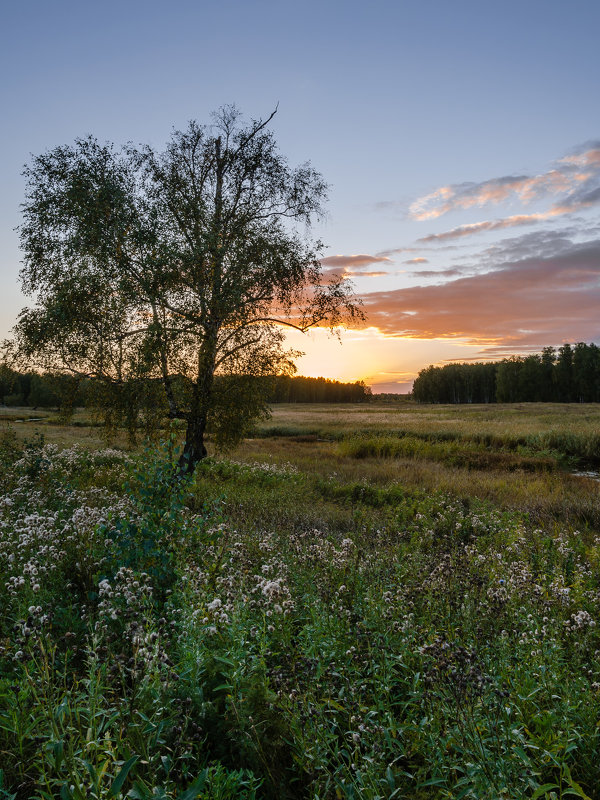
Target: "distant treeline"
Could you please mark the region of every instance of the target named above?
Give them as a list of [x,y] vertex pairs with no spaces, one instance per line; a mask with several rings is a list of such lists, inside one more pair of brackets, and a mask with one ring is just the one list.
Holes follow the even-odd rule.
[[21,373],[0,364],[0,404],[7,406],[30,406],[36,408],[61,408],[66,402],[70,405],[83,405],[85,401],[85,387],[81,381],[65,375],[41,374],[34,372]]
[[[0,404],[8,406],[28,406],[36,408],[60,408],[86,405],[86,401],[90,388],[90,381],[76,379],[66,375],[40,374],[33,372],[21,373],[0,365]],[[268,379],[269,385],[270,403],[361,403],[371,399],[371,389],[361,381],[347,383],[321,378],[277,376]]]
[[413,386],[413,398],[419,402],[436,403],[588,402],[600,402],[600,347],[594,344],[578,343],[574,345],[566,344],[559,348],[545,347],[541,353],[520,357],[515,356],[497,362],[448,364],[442,367],[430,366],[420,372]]
[[360,403],[369,401],[372,395],[370,387],[366,386],[363,381],[357,381],[353,383],[346,383],[323,378],[276,376],[273,393],[271,397],[271,402],[276,403]]

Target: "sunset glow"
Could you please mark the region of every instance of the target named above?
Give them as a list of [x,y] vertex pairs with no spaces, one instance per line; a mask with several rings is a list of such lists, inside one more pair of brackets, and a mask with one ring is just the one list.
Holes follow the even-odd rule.
[[[438,2],[424,6],[386,2],[289,5],[276,2],[175,3],[171,13],[159,2],[105,3],[102,10],[61,0],[51,7],[37,3],[35,14],[14,3],[7,11],[4,29],[9,32],[1,54],[5,73],[15,77],[3,87],[4,125],[1,132],[0,247],[0,338],[8,337],[22,307],[33,302],[19,293],[19,205],[23,199],[22,166],[34,155],[91,133],[103,141],[145,143],[162,149],[171,131],[193,118],[204,124],[221,104],[235,103],[247,117],[265,118],[280,104],[270,127],[290,165],[309,160],[330,186],[327,215],[308,233],[323,242],[321,263],[325,280],[340,275],[351,280],[368,319],[359,329],[342,331],[339,341],[322,330],[287,337],[291,347],[306,352],[297,362],[298,374],[368,382],[377,391],[407,391],[421,368],[454,360],[487,360],[577,341],[600,341],[600,109],[597,102],[597,34],[600,6],[584,0],[573,14],[562,3],[515,3],[477,8]],[[211,31],[199,45],[197,31]]]
[[297,334],[287,335],[290,345],[306,354],[297,360],[298,373],[312,377],[323,377],[345,381],[364,380],[376,392],[405,393],[409,391],[415,376],[424,364],[448,360],[468,360],[480,357],[480,347],[466,342],[443,339],[423,339],[387,336],[376,328],[370,327],[363,330],[339,331],[339,339],[323,328],[316,329],[305,335]]

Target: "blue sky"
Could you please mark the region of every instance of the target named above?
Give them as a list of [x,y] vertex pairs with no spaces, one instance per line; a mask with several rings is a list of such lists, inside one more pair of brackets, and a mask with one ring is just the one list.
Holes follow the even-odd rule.
[[597,33],[600,26],[600,5],[596,2],[379,2],[181,2],[72,2],[4,4],[0,37],[2,121],[0,128],[0,336],[7,334],[25,300],[18,291],[19,252],[16,228],[23,194],[22,166],[31,156],[91,132],[101,140],[147,142],[162,149],[173,126],[182,128],[190,118],[208,122],[211,110],[233,102],[248,116],[264,117],[279,103],[272,126],[282,151],[293,164],[309,159],[331,185],[327,220],[314,230],[325,243],[325,268],[350,274],[369,314],[367,329],[343,335],[341,346],[318,332],[295,345],[308,352],[298,365],[301,372],[345,379],[362,377],[380,388],[404,390],[420,367],[450,359],[493,357],[571,340],[600,341],[598,316],[600,256],[600,160],[600,118]]

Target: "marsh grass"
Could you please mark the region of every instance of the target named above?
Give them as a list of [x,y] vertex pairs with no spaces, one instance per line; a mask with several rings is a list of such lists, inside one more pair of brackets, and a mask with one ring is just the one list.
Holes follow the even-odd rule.
[[489,501],[503,508],[519,511],[528,515],[532,522],[547,525],[563,522],[583,529],[600,530],[599,482],[593,478],[574,475],[555,466],[548,469],[525,469],[513,464],[509,470],[490,466],[471,468],[453,465],[450,461],[439,461],[421,458],[397,457],[393,458],[370,456],[359,458],[345,456],[338,443],[325,442],[299,442],[286,439],[255,439],[244,443],[234,454],[235,458],[267,464],[291,461],[308,479],[313,486],[323,482],[331,481],[354,486],[373,486],[393,492],[399,486],[414,490],[443,491],[466,500],[473,498]]
[[257,428],[257,434],[267,436],[294,436],[309,434],[322,438],[339,439],[352,434],[401,437],[410,436],[433,442],[451,441],[476,444],[492,449],[516,450],[529,447],[532,452],[552,451],[557,455],[591,460],[597,464],[600,457],[600,409],[597,404],[544,404],[540,403],[484,405],[424,405],[405,403],[398,407],[383,405],[316,405],[302,404],[273,406],[273,418]]
[[72,418],[67,421],[61,419],[57,413],[44,410],[37,410],[25,407],[21,408],[1,407],[0,412],[0,435],[14,434],[21,443],[38,435],[43,435],[45,441],[65,448],[76,444],[89,449],[99,449],[109,444],[124,450],[133,450],[132,446],[126,433],[122,431],[113,432],[109,437],[102,425],[96,422],[86,410],[77,409]]
[[[272,420],[265,423],[232,454],[235,459],[277,464],[291,460],[301,471],[322,481],[334,474],[347,484],[364,482],[392,488],[396,483],[414,488],[445,491],[462,498],[476,497],[529,514],[533,522],[548,524],[559,522],[600,531],[599,483],[592,478],[571,474],[576,470],[596,468],[600,460],[600,409],[594,404],[524,404],[484,406],[428,406],[406,403],[398,405],[321,405],[299,404],[274,406]],[[40,412],[43,422],[1,423],[5,431],[12,430],[20,441],[30,439],[38,430],[46,440],[66,448],[74,444],[93,449],[106,445],[103,429],[91,425],[90,414],[78,409],[71,425],[61,424],[55,415]],[[270,513],[266,503],[243,489],[234,504],[242,514],[254,507],[253,513]],[[38,414],[30,409],[4,409],[5,417],[26,419]],[[123,432],[114,441],[118,448],[131,452],[132,446]]]

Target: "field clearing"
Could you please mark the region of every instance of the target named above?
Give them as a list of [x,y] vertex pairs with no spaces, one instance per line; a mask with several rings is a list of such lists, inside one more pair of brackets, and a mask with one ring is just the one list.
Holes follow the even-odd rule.
[[282,404],[273,406],[273,415],[271,420],[259,426],[259,430],[267,430],[272,427],[285,426],[302,428],[308,431],[342,431],[367,429],[371,430],[451,433],[467,437],[482,433],[509,438],[517,438],[557,431],[585,436],[597,434],[600,430],[600,404],[570,404],[536,403],[471,405],[433,405],[404,402],[394,406],[373,403],[368,405]]
[[[600,404],[570,404],[536,403],[473,405],[427,405],[404,401],[395,406],[388,403],[350,404],[273,404],[271,418],[257,426],[258,435],[320,435],[325,438],[363,432],[403,434],[410,433],[468,438],[495,437],[500,441],[515,442],[531,437],[556,433],[581,437],[596,437],[600,431]],[[76,435],[75,428],[83,428],[91,437],[98,426],[92,422],[89,412],[83,409],[76,410],[70,423],[62,423],[56,412],[39,409],[2,407],[0,411],[0,425],[22,425],[25,431],[33,427],[41,427],[53,436],[61,427],[65,434]]]
[[[416,489],[440,490],[464,499],[472,497],[493,502],[500,507],[530,513],[532,521],[549,524],[555,521],[600,531],[600,485],[595,476],[600,462],[600,406],[593,404],[423,405],[405,401],[391,408],[389,404],[274,404],[271,418],[257,426],[255,434],[243,442],[230,456],[241,461],[280,464],[290,463],[305,473],[326,480],[332,476],[346,483],[366,483],[381,487],[401,485]],[[78,409],[69,424],[62,423],[56,413],[22,408],[0,409],[0,429],[11,430],[22,440],[41,432],[46,441],[65,447],[75,444],[92,449],[110,444],[128,451],[134,450],[123,431],[107,440],[100,425],[91,423],[89,412]],[[591,476],[573,474],[591,468]]]
[[[374,402],[367,404],[312,404],[308,403],[276,404],[272,406],[272,418],[258,426],[258,430],[267,430],[273,426],[296,426],[311,430],[342,430],[359,428],[418,431],[431,426],[437,429],[469,435],[479,429],[500,435],[524,436],[556,429],[580,434],[597,433],[600,429],[600,404],[584,404],[534,403],[467,405],[419,404],[404,399],[396,404]],[[6,422],[17,419],[42,418],[45,424],[57,423],[57,412],[25,407],[0,407],[0,421]],[[81,426],[90,420],[89,412],[77,408],[73,420]]]
[[89,412],[84,409],[76,409],[72,417],[67,421],[61,420],[58,412],[24,407],[0,407],[0,432],[11,432],[21,441],[32,438],[40,433],[46,441],[62,447],[68,447],[77,444],[88,449],[104,448],[108,442],[125,450],[133,450],[125,433],[119,430],[108,439],[101,425],[94,423]]
[[597,469],[600,452],[600,407],[590,404],[524,404],[489,406],[429,406],[404,403],[398,409],[383,405],[353,406],[294,405],[274,406],[272,419],[257,428],[258,438],[247,440],[233,453],[236,458],[278,463],[291,462],[305,472],[325,478],[333,474],[347,482],[366,482],[380,486],[403,485],[413,488],[444,491],[465,499],[472,497],[488,500],[502,507],[529,513],[534,521],[549,523],[555,520],[600,530],[600,486],[594,475],[586,476],[572,474],[588,464]]

